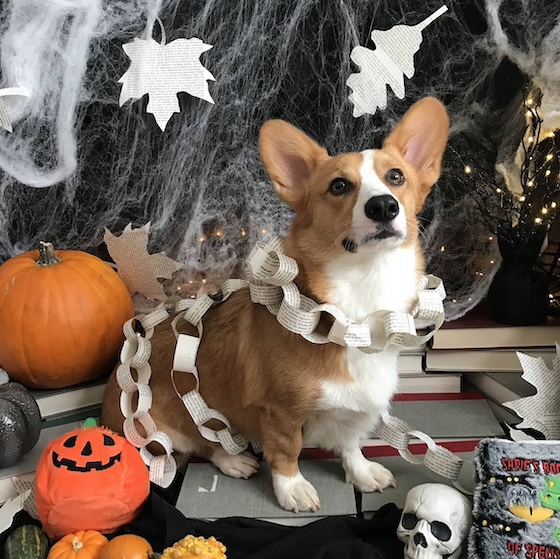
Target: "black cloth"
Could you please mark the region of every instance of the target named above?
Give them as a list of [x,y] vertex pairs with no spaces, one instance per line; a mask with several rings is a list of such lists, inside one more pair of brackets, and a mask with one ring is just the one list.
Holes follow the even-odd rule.
[[[334,517],[322,519],[301,527],[282,526],[267,522],[245,518],[228,518],[212,522],[187,518],[157,493],[153,491],[138,518],[123,527],[114,535],[132,533],[146,538],[157,552],[189,534],[206,537],[214,536],[226,546],[228,559],[402,559],[404,547],[395,535],[401,512],[394,504],[384,505],[371,520],[348,517]],[[26,524],[40,524],[23,511],[16,515],[10,529],[0,535],[0,551],[3,547],[9,533],[19,526]]]

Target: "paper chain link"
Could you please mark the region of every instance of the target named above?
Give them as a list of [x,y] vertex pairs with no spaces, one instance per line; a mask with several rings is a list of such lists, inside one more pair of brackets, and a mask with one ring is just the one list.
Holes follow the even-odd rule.
[[[339,308],[328,304],[319,304],[301,294],[293,281],[299,273],[297,262],[283,253],[283,240],[277,236],[265,245],[257,245],[248,257],[251,280],[228,280],[222,283],[220,304],[236,291],[248,286],[253,303],[265,305],[284,327],[313,343],[336,343],[343,346],[354,347],[368,353],[381,351],[390,345],[413,346],[427,342],[444,321],[443,302],[445,295],[442,281],[434,276],[422,276],[418,288],[418,302],[411,314],[381,311],[368,315],[361,324],[349,319]],[[124,417],[123,430],[127,439],[138,448],[145,463],[150,467],[150,480],[163,487],[168,487],[175,477],[177,466],[172,454],[173,450],[171,439],[163,432],[158,430],[149,413],[152,403],[152,394],[149,385],[151,370],[149,363],[151,352],[151,339],[155,327],[167,319],[171,314],[162,304],[148,315],[139,315],[125,323],[123,330],[126,338],[120,356],[121,363],[116,372],[117,382],[122,391],[120,405]],[[217,301],[200,290],[195,298],[178,301],[173,310],[172,328],[177,339],[171,379],[174,388],[204,438],[212,442],[218,442],[229,454],[238,454],[248,447],[249,442],[243,435],[235,432],[224,415],[208,406],[200,394],[196,358],[203,332],[202,317]],[[398,449],[403,458],[414,463],[422,463],[440,475],[450,478],[456,484],[463,461],[446,449],[437,445],[428,435],[412,429],[403,421],[385,414],[378,435],[392,446]],[[183,395],[177,390],[174,378],[174,371],[191,373],[196,379],[196,388]],[[412,437],[420,438],[429,448],[424,458],[417,458],[408,451],[408,445]],[[315,333],[322,311],[334,317],[334,323],[326,336]],[[179,333],[177,326],[182,319],[198,329],[199,337]],[[415,320],[433,323],[434,329],[425,335],[417,335]],[[154,456],[146,449],[150,442],[160,443],[166,455]],[[203,425],[211,419],[218,419],[225,427],[215,431]],[[144,331],[144,336],[135,331],[133,325],[135,320],[139,321]],[[136,409],[132,409],[133,393],[139,394]],[[136,428],[136,422],[141,424],[145,432],[143,437]],[[260,450],[258,443],[252,443],[256,452]],[[132,377],[132,370],[136,370],[137,380]]]
[[[451,451],[439,445],[428,435],[418,430],[414,430],[403,420],[386,413],[381,413],[381,422],[377,430],[376,435],[398,451],[401,457],[411,464],[423,464],[428,468],[439,475],[451,480],[456,487],[464,493],[469,493],[458,481],[464,462],[462,458],[458,457]],[[418,439],[427,445],[427,450],[424,456],[416,456],[410,452],[408,447],[412,439]]]

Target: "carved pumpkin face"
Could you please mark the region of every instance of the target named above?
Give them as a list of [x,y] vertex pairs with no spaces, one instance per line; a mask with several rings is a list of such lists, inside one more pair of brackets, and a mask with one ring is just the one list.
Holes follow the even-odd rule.
[[108,433],[97,429],[92,430],[86,429],[74,434],[70,434],[52,449],[52,463],[55,468],[65,468],[70,472],[102,472],[119,465],[122,459],[122,455],[126,440]]
[[149,474],[138,451],[126,439],[104,428],[92,427],[73,431],[51,442],[42,455],[36,471],[35,496],[37,510],[46,532],[52,539],[58,539],[66,534],[82,530],[96,530],[103,533],[111,533],[134,518],[149,494]]

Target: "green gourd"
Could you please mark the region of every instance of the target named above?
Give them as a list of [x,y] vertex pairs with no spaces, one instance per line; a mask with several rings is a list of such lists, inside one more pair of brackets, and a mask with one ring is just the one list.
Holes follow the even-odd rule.
[[49,545],[47,537],[40,527],[33,525],[24,525],[13,531],[8,537],[5,543],[4,550],[4,559],[45,559],[48,553]]

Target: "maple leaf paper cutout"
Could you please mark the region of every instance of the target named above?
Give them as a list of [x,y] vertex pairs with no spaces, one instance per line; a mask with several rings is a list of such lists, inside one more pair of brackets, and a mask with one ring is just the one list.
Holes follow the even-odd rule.
[[351,60],[360,68],[361,72],[350,75],[346,83],[354,91],[349,95],[349,99],[354,105],[353,116],[358,117],[364,114],[374,114],[378,108],[385,109],[387,105],[387,84],[399,99],[403,99],[405,95],[404,75],[410,79],[414,74],[414,55],[419,49],[422,42],[422,30],[448,10],[447,6],[444,5],[430,16],[415,26],[397,25],[386,31],[378,30],[372,31],[371,38],[377,48],[373,50],[359,46],[353,49],[350,56]]
[[522,398],[512,401],[504,402],[504,406],[511,409],[523,419],[522,423],[516,425],[516,429],[535,429],[544,435],[547,440],[560,440],[560,346],[556,343],[556,356],[553,361],[552,371],[541,358],[529,356],[517,351],[517,355],[523,370],[522,378],[534,386],[538,390],[535,395]]
[[150,223],[133,230],[130,222],[118,238],[105,228],[104,240],[107,246],[109,254],[116,264],[118,273],[131,294],[140,293],[150,299],[164,301],[167,297],[161,283],[156,278],[171,278],[176,271],[182,268],[182,264],[166,256],[163,252],[155,254],[149,254],[147,249]]
[[121,107],[128,99],[138,99],[148,93],[149,97],[146,111],[153,114],[162,132],[173,114],[180,111],[177,93],[184,92],[214,104],[208,88],[208,80],[216,80],[200,61],[200,55],[214,47],[197,38],[186,39],[182,38],[166,44],[162,26],[162,44],[151,38],[147,39],[136,38],[130,43],[123,44],[123,49],[131,61],[131,65],[119,80],[122,85],[119,102]]

